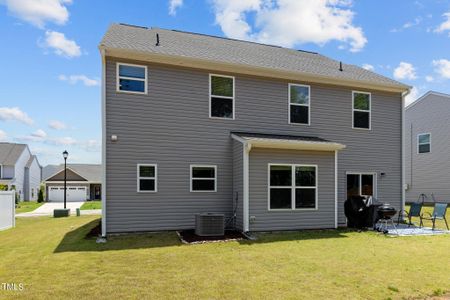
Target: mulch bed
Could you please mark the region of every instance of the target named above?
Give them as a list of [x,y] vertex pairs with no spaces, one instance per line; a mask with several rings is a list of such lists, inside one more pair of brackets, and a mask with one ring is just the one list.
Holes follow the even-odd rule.
[[197,243],[218,242],[229,241],[233,241],[246,239],[248,238],[239,231],[231,230],[226,230],[224,236],[199,236],[195,234],[195,230],[191,230],[177,231],[180,238],[183,243],[193,244]]

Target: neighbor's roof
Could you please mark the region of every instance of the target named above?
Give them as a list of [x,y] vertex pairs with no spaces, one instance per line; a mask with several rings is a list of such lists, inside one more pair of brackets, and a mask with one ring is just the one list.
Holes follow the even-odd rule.
[[[175,58],[187,60],[193,60],[252,68],[267,72],[272,71],[285,72],[299,77],[293,79],[301,80],[307,77],[316,78],[340,85],[346,84],[351,86],[368,85],[388,90],[404,91],[409,90],[409,86],[354,65],[343,64],[343,71],[339,71],[339,61],[331,59],[320,54],[316,53],[239,40],[173,30],[154,28],[148,28],[123,24],[112,24],[103,38],[99,47],[106,50],[106,55],[113,55],[121,52],[138,54],[152,61],[157,61],[157,58],[168,57],[173,58],[165,62],[170,63]],[[156,34],[159,34],[159,45],[156,45]],[[179,63],[179,65],[190,66],[185,63]]]
[[27,145],[23,144],[5,143],[0,143],[0,164],[3,165],[8,165],[12,166],[16,163],[20,156],[23,152]]
[[319,137],[309,136],[283,135],[277,134],[256,133],[244,132],[231,132],[231,136],[235,139],[249,144],[253,147],[265,148],[288,149],[327,151],[341,150],[345,148],[345,145],[335,142],[323,139]]
[[[95,164],[67,164],[67,168],[70,169],[90,182],[101,182],[101,165]],[[64,170],[64,164],[59,165],[48,165],[44,167],[42,173],[42,177],[44,181],[63,170]]]

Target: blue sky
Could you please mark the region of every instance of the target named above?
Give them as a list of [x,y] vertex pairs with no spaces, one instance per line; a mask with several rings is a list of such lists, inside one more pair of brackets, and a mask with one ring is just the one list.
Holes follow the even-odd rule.
[[0,52],[2,72],[0,72],[0,140],[28,143],[43,165],[61,162],[63,149],[70,152],[69,161],[76,163],[100,163],[101,143],[100,82],[101,64],[97,46],[109,24],[116,22],[189,31],[250,40],[317,52],[345,62],[363,66],[383,75],[397,79],[414,87],[409,103],[430,89],[450,94],[450,0],[379,0],[375,1],[327,0],[206,0],[117,1],[97,0],[0,0],[0,33],[3,40]]

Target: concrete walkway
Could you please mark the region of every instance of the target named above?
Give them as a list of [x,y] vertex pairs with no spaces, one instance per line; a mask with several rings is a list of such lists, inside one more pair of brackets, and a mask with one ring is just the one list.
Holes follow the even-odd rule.
[[[16,214],[16,217],[25,217],[48,216],[52,216],[53,214],[54,209],[62,209],[65,205],[61,202],[49,202],[51,203],[46,203],[41,206],[35,210],[31,212],[22,213]],[[81,207],[84,203],[85,202],[67,202],[66,207],[70,209],[71,210],[71,214],[76,214],[76,209]],[[81,212],[82,215],[95,214],[101,214],[101,210],[86,210]]]

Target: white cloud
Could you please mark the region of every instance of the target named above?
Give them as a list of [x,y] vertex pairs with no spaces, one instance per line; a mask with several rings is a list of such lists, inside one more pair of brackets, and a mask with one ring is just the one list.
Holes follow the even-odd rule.
[[8,137],[5,131],[1,130],[0,131],[0,141],[6,141]]
[[419,98],[420,92],[418,88],[413,86],[410,92],[405,98],[405,106],[407,106],[409,105],[415,101]]
[[49,122],[49,127],[53,129],[60,130],[66,129],[67,128],[66,124],[60,121],[56,120],[53,120]]
[[11,107],[13,108],[5,107],[0,107],[0,120],[5,121],[9,121],[11,120],[20,122],[28,125],[32,125],[33,124],[33,120],[24,112],[17,107]]
[[[272,1],[262,0],[213,0],[216,21],[224,33],[228,37],[284,46],[289,47],[299,44],[312,42],[321,45],[334,40],[350,46],[350,51],[355,52],[361,50],[367,42],[361,27],[356,27],[353,23],[354,12],[350,9],[351,5],[351,0],[276,0]],[[247,19],[247,14],[254,14],[255,21],[253,28]]]
[[425,78],[426,81],[429,82],[433,82],[434,80],[433,76],[427,75]]
[[442,77],[446,79],[450,79],[450,61],[446,59],[440,59],[438,60],[433,60],[432,64],[435,66],[435,72],[439,74]]
[[68,21],[69,13],[65,5],[71,4],[72,0],[5,0],[0,2],[0,4],[5,4],[9,12],[17,17],[38,27],[43,28],[46,22],[52,22],[61,25],[65,24]]
[[362,67],[363,68],[370,71],[374,71],[374,66],[370,64],[363,64]]
[[81,82],[86,86],[98,86],[100,83],[99,79],[90,78],[85,75],[70,75],[68,76],[64,75],[60,75],[59,74],[58,79],[62,81],[66,81],[71,84],[73,85],[79,83],[77,82]]
[[399,66],[398,67],[394,69],[394,71],[393,75],[395,79],[400,80],[406,79],[413,80],[417,78],[415,67],[410,63],[404,62],[400,62]]
[[183,4],[183,0],[170,0],[169,3],[169,15],[174,16],[176,15],[176,10],[182,6]]
[[93,139],[90,139],[82,145],[82,148],[89,152],[100,152],[101,150],[101,142],[97,140]]
[[59,138],[53,138],[46,140],[46,143],[56,145],[73,145],[77,144],[77,140],[71,137],[61,137]]
[[81,49],[74,40],[67,39],[63,33],[48,30],[45,34],[45,42],[43,46],[47,48],[52,48],[57,55],[63,56],[69,58],[77,57],[81,55]]
[[[443,14],[443,17],[447,19],[437,27],[434,31],[440,33],[445,31],[449,31],[450,31],[450,12],[448,12]],[[450,36],[450,32],[449,32],[449,36]]]
[[417,17],[412,21],[407,22],[403,24],[400,28],[394,28],[389,31],[391,32],[400,32],[406,29],[417,26],[418,25],[422,22],[423,18],[419,16],[420,17]]
[[38,129],[38,130],[31,134],[33,136],[39,138],[45,138],[47,137],[47,133],[43,130],[42,129]]

